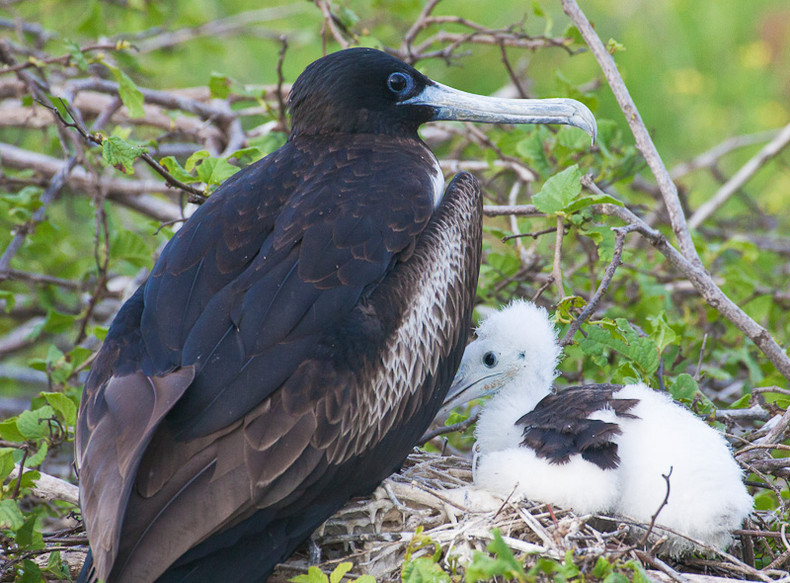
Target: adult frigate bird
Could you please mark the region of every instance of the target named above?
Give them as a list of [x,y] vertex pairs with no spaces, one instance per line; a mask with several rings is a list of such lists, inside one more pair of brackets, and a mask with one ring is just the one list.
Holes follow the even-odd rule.
[[[474,481],[483,488],[508,496],[515,494],[533,500],[555,504],[584,513],[612,513],[648,524],[658,511],[656,524],[721,549],[731,541],[731,531],[738,528],[754,504],[742,481],[742,473],[722,435],[666,395],[641,384],[570,388],[552,393],[551,389],[561,351],[546,311],[529,302],[516,301],[482,321],[477,339],[468,346],[445,405],[445,410],[484,395],[494,395],[481,411],[476,430],[478,458]],[[695,547],[686,538],[670,535],[661,552],[679,554]],[[663,505],[669,479],[668,503]]]
[[439,409],[461,357],[472,310],[481,251],[481,195],[474,177],[462,172],[446,187],[436,158],[416,134],[420,124],[434,120],[569,124],[595,135],[595,121],[586,106],[572,100],[506,100],[476,97],[435,83],[405,63],[374,49],[355,48],[331,54],[309,65],[294,84],[288,101],[293,128],[285,146],[230,178],[193,215],[166,246],[148,278],[119,311],[87,379],[75,438],[82,510],[92,553],[81,577],[109,582],[261,580],[321,523],[352,496],[365,494],[398,468]]

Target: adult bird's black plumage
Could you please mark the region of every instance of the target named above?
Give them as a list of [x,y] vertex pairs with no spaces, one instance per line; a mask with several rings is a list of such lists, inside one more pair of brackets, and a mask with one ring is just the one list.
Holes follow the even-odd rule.
[[474,177],[461,172],[444,191],[437,160],[417,135],[419,124],[436,119],[571,124],[594,134],[594,119],[581,104],[567,100],[485,102],[435,83],[408,65],[373,49],[348,49],[312,63],[294,84],[289,102],[293,128],[285,146],[238,173],[221,186],[168,243],[148,279],[120,310],[87,379],[76,435],[82,506],[92,556],[81,578],[109,581],[214,581],[230,572],[236,581],[260,581],[348,497],[366,494],[400,465],[439,408],[459,362],[471,316],[481,249],[481,196]]

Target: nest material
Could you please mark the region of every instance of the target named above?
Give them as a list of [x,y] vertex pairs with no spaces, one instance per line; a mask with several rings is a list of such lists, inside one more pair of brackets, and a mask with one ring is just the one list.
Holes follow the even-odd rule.
[[[562,562],[570,550],[577,567],[589,577],[599,557],[605,557],[614,565],[635,557],[647,568],[650,576],[661,581],[710,583],[720,579],[790,583],[790,573],[786,570],[790,564],[790,548],[782,525],[778,530],[779,541],[772,535],[765,538],[771,525],[776,529],[777,512],[755,512],[752,516],[759,526],[742,530],[728,553],[719,552],[695,540],[698,552],[674,558],[665,557],[660,553],[667,548],[667,535],[658,529],[619,518],[577,514],[544,504],[512,499],[505,500],[472,486],[472,468],[469,460],[458,456],[427,453],[415,450],[399,473],[389,478],[368,498],[352,500],[316,532],[308,549],[303,548],[276,570],[273,581],[286,581],[295,574],[303,572],[320,557],[324,560],[317,565],[328,572],[342,561],[354,562],[355,572],[373,575],[379,583],[400,582],[400,572],[410,541],[420,527],[442,550],[441,565],[449,571],[452,565],[463,565],[471,559],[473,550],[484,551],[493,538],[492,530],[497,529],[516,556],[524,558],[528,569],[540,557],[549,557]],[[780,552],[761,569],[754,566],[755,547],[760,554],[768,544]],[[423,554],[431,554],[434,548],[428,548]]]

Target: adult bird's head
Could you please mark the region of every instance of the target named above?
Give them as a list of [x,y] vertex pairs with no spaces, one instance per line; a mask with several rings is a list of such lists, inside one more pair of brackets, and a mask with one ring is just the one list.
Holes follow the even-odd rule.
[[493,394],[503,389],[516,392],[527,398],[536,402],[549,393],[556,374],[555,370],[561,353],[555,330],[549,320],[545,309],[523,300],[515,300],[506,307],[484,319],[477,331],[477,339],[467,346],[461,364],[446,398],[441,414],[474,399]]
[[427,121],[452,120],[488,123],[523,124],[533,123],[570,125],[582,129],[594,139],[597,131],[594,117],[586,106],[572,99],[519,100],[484,97],[456,90],[433,81],[409,65],[381,51],[367,48],[352,48],[330,54],[310,64],[294,83],[288,104],[292,120],[292,136],[334,133],[366,133],[416,136],[417,128]]

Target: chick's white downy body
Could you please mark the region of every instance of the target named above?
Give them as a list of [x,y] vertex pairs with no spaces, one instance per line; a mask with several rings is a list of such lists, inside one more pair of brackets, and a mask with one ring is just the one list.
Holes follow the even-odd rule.
[[[671,530],[721,549],[731,541],[731,531],[739,527],[752,508],[753,501],[742,482],[742,473],[722,435],[667,396],[641,384],[601,389],[573,389],[552,394],[551,389],[561,351],[546,311],[528,302],[517,301],[482,321],[477,339],[468,346],[445,408],[488,394],[493,395],[480,414],[476,432],[478,456],[475,484],[504,496],[513,495],[570,508],[582,513],[612,513],[648,524],[660,507],[656,523]],[[669,553],[685,552],[694,546],[675,536],[668,548]],[[666,475],[670,477],[668,503],[661,507],[667,493]]]

